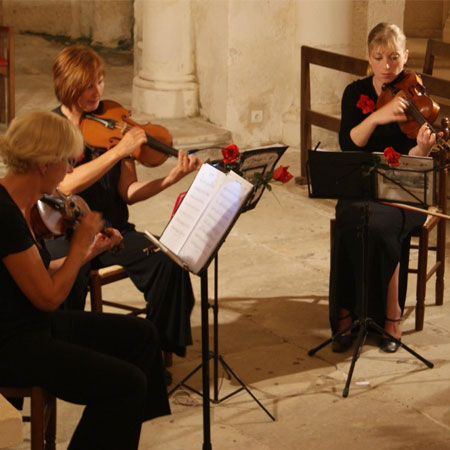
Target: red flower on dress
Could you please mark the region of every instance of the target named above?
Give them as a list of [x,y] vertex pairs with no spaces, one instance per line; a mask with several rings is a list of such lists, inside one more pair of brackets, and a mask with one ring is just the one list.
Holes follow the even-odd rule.
[[374,111],[376,106],[374,101],[367,96],[368,95],[361,94],[361,95],[356,105],[356,106],[362,110],[363,114],[368,114]]
[[231,144],[221,150],[222,151],[223,159],[224,164],[231,164],[239,160],[239,159],[241,155],[238,148],[235,144]]
[[288,172],[288,170],[289,166],[279,166],[273,173],[273,179],[277,181],[281,181],[282,183],[286,183],[292,179],[293,175]]
[[400,165],[399,159],[401,155],[401,154],[395,151],[396,150],[392,147],[388,147],[384,149],[384,154],[386,161],[387,164],[393,167],[401,166]]

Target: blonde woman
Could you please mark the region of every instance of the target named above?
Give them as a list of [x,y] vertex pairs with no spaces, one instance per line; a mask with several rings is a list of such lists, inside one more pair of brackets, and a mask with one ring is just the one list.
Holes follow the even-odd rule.
[[[395,24],[379,23],[368,35],[368,60],[370,68],[370,76],[347,85],[342,98],[341,130],[338,137],[342,151],[382,152],[389,146],[402,155],[427,156],[435,142],[435,138],[425,124],[420,129],[416,139],[410,139],[400,130],[398,122],[406,119],[407,100],[399,96],[378,110],[375,105],[385,83],[390,83],[401,75],[408,58],[406,39],[402,31]],[[425,215],[370,202],[369,233],[368,251],[369,255],[369,296],[368,315],[395,338],[401,339],[401,319],[406,293],[408,246],[410,232],[424,223]],[[363,202],[340,200],[336,207],[336,233],[332,251],[330,282],[330,322],[333,333],[344,330],[361,314],[361,288],[363,280],[361,260],[361,245],[360,232]],[[344,352],[351,347],[353,338],[351,334],[346,334],[333,341],[333,352]],[[397,342],[389,338],[382,338],[380,344],[381,350],[394,353],[399,347]]]
[[52,262],[44,243],[34,232],[31,213],[37,201],[45,194],[53,194],[59,183],[73,170],[72,163],[83,151],[83,140],[79,131],[68,121],[50,112],[32,112],[16,118],[12,121],[6,134],[0,138],[0,154],[8,169],[6,176],[0,180],[0,284],[2,288],[0,299],[0,386],[41,386],[62,400],[87,406],[67,448],[71,450],[137,450],[142,422],[170,412],[165,385],[160,348],[156,331],[149,321],[120,315],[98,314],[83,312],[65,312],[57,309],[67,296],[81,266],[99,254],[112,248],[121,241],[121,234],[112,228],[107,235],[100,233],[104,225],[100,213],[88,212],[72,234],[68,256]]

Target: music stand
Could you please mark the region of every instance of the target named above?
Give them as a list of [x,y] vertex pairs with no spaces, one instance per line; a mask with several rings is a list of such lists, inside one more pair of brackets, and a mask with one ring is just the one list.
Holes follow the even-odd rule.
[[[209,359],[213,359],[213,397],[212,402],[217,404],[228,399],[244,389],[268,416],[274,421],[276,420],[273,416],[255,396],[242,380],[237,375],[219,352],[218,321],[219,308],[218,299],[218,250],[214,257],[214,294],[213,303],[207,306],[213,310],[213,350],[209,355]],[[243,152],[239,161],[232,169],[238,173],[244,178],[253,183],[255,173],[262,175],[273,171],[275,166],[286,150],[288,146],[276,145],[269,146],[252,149]],[[234,378],[240,386],[239,388],[221,398],[219,396],[218,368],[219,362],[229,379]],[[248,211],[254,209],[262,196],[266,186],[261,184],[255,186],[241,210],[240,214]],[[169,396],[182,386],[201,396],[203,394],[185,383],[206,363],[203,361],[189,373],[177,384],[169,391]],[[209,163],[220,169],[224,170],[222,160],[215,160]]]
[[400,340],[388,333],[368,316],[368,307],[369,289],[368,285],[369,275],[368,253],[367,249],[369,217],[369,200],[377,200],[377,192],[375,180],[376,174],[376,159],[372,153],[364,152],[330,152],[314,150],[310,150],[307,165],[307,175],[309,196],[315,198],[352,199],[359,199],[364,201],[360,231],[362,250],[362,271],[363,275],[361,289],[362,304],[361,309],[361,314],[351,325],[336,333],[316,347],[308,351],[308,355],[312,356],[318,351],[345,333],[359,327],[358,334],[349,371],[343,393],[343,397],[347,397],[351,380],[356,362],[359,356],[370,328],[374,329],[378,334],[390,338],[430,368],[434,367],[433,363],[427,360],[407,346]]

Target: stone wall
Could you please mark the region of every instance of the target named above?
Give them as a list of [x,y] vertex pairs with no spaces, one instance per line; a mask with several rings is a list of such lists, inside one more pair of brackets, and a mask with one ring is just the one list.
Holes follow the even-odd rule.
[[12,26],[19,32],[26,32],[59,36],[74,39],[82,39],[90,43],[107,47],[126,47],[131,48],[132,44],[133,14],[133,0],[3,0],[3,23]]

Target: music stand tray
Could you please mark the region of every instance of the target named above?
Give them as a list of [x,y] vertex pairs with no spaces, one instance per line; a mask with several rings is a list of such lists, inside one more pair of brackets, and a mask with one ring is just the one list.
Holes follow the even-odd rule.
[[343,392],[343,397],[347,397],[352,376],[355,365],[370,329],[374,330],[380,335],[390,338],[430,368],[434,367],[433,363],[427,360],[407,346],[400,340],[395,338],[378,325],[375,321],[368,316],[368,292],[369,268],[367,246],[368,238],[369,200],[377,200],[376,171],[377,156],[367,152],[336,152],[317,150],[309,150],[308,155],[307,168],[308,190],[311,198],[358,199],[365,201],[362,213],[362,221],[360,229],[362,248],[362,257],[363,277],[361,289],[362,299],[361,315],[348,327],[336,333],[328,339],[313,349],[309,350],[308,355],[312,356],[318,351],[345,333],[359,327],[359,330],[346,383]]

